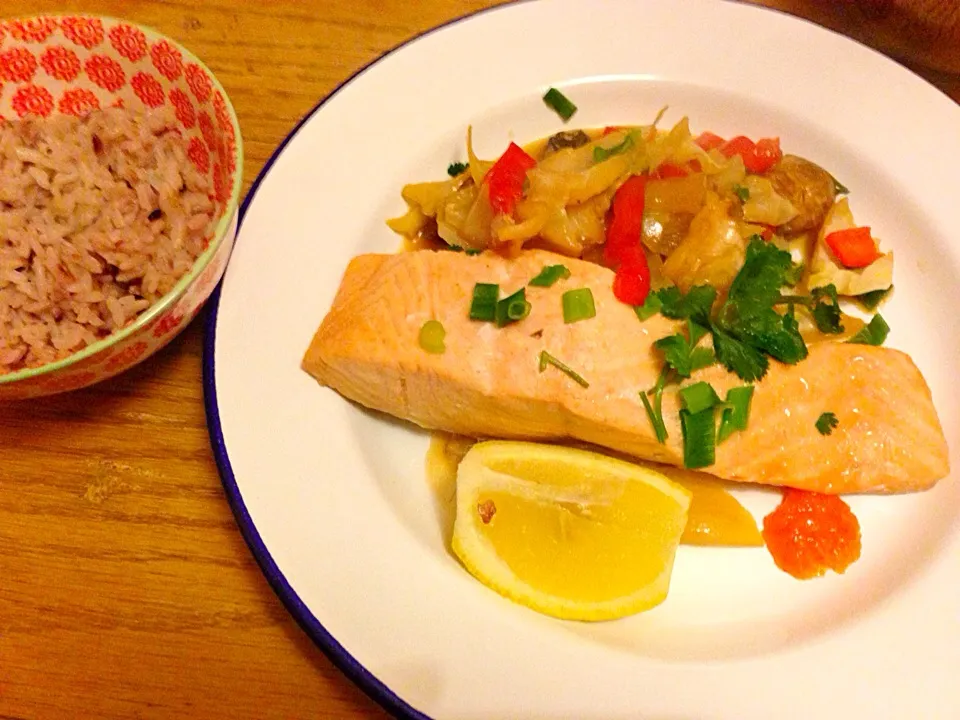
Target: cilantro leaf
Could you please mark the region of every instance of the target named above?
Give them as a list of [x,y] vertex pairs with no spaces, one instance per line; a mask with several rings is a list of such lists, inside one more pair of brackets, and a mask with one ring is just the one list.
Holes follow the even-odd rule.
[[768,308],[780,298],[780,288],[786,285],[793,286],[799,279],[800,267],[793,263],[790,253],[779,249],[775,246],[765,242],[755,234],[747,247],[744,264],[732,283],[725,306],[734,308],[741,313],[754,309]]
[[830,435],[835,427],[837,427],[839,423],[837,416],[831,412],[825,412],[820,415],[815,424],[816,428],[821,435]]
[[452,177],[455,177],[466,171],[470,165],[468,163],[458,162],[454,162],[449,165],[447,169],[448,175]]
[[829,334],[838,334],[843,331],[842,318],[837,291],[833,283],[822,287],[814,288],[811,292],[812,299],[814,304],[811,313],[818,328],[821,332]]
[[695,347],[707,331],[695,323],[688,321],[688,328],[689,338],[680,333],[659,339],[654,343],[655,347],[663,352],[666,366],[674,371],[682,378],[687,378],[695,371],[711,365],[715,360],[714,352],[705,347]]
[[717,360],[729,371],[733,372],[745,381],[750,382],[761,379],[767,372],[769,362],[763,353],[720,329],[716,325],[713,329],[713,345]]
[[674,319],[692,319],[702,325],[708,325],[711,309],[716,298],[717,292],[715,288],[709,285],[699,285],[692,287],[685,295],[675,286],[664,287],[656,293],[662,305],[660,311],[664,316]]
[[889,334],[890,328],[880,314],[876,314],[867,325],[847,341],[849,343],[879,346],[883,344]]
[[644,321],[661,311],[662,305],[662,301],[658,293],[654,292],[650,292],[642,305],[634,306],[635,313],[640,321]]

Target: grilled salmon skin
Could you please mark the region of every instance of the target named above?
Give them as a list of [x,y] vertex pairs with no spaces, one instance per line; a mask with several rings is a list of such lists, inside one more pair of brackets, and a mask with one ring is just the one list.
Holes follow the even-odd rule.
[[[427,250],[407,253],[360,255],[350,262],[332,306],[306,350],[301,366],[319,382],[355,402],[427,428],[478,437],[584,441],[644,459],[678,466],[684,463],[677,388],[664,393],[663,412],[669,438],[659,444],[638,394],[655,384],[663,362],[653,342],[678,331],[679,323],[657,314],[641,323],[632,308],[617,301],[612,292],[613,272],[598,265],[537,250],[524,251],[516,258]],[[826,493],[903,492],[927,489],[949,472],[947,444],[925,379],[907,354],[888,348],[826,342],[810,345],[808,358],[793,366],[774,362],[754,392],[748,429],[734,434],[716,448],[716,463],[704,470],[727,480],[792,487]],[[502,298],[524,286],[531,309],[527,318],[502,328],[467,318],[475,283],[499,283]],[[590,287],[595,301],[596,317],[567,324],[563,321],[561,295],[569,289]],[[446,331],[444,353],[431,355],[418,345],[419,331],[426,320],[439,320]],[[743,381],[716,364],[694,374],[692,379],[709,381],[721,396]],[[547,288],[526,285],[547,265],[560,263],[570,269],[570,276]],[[577,373],[590,385],[585,388],[553,365],[539,370],[540,351],[546,351]],[[819,416],[829,410],[840,422],[831,435],[822,435],[815,426]]]

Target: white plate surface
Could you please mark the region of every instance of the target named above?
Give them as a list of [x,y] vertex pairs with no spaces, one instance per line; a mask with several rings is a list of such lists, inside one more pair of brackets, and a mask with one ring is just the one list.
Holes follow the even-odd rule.
[[[893,329],[888,344],[910,352],[931,386],[955,463],[960,420],[956,370],[960,349],[960,241],[956,179],[960,161],[960,107],[908,71],[854,42],[784,15],[720,0],[540,0],[488,11],[430,33],[384,57],[328,98],[294,133],[252,190],[234,253],[209,322],[205,378],[211,434],[227,490],[242,529],[273,585],[302,625],[348,674],[394,713],[411,718],[632,718],[745,720],[775,717],[960,718],[960,692],[954,676],[960,664],[960,485],[954,472],[929,493],[894,498],[862,497],[851,500],[863,528],[864,556],[845,575],[801,583],[776,570],[765,551],[680,548],[669,598],[652,612],[608,624],[564,624],[512,604],[475,582],[444,548],[440,505],[423,476],[427,434],[361,411],[299,370],[299,360],[330,303],[350,256],[399,247],[383,221],[405,210],[398,191],[405,182],[441,178],[449,161],[464,159],[464,129],[472,123],[480,157],[496,156],[510,139],[530,141],[562,127],[539,99],[549,86],[560,86],[581,107],[573,125],[643,124],[668,104],[665,126],[687,114],[695,131],[780,137],[785,150],[819,161],[851,188],[854,214],[896,252],[895,296],[883,311]],[[770,492],[745,491],[742,498],[759,516],[776,503]]]

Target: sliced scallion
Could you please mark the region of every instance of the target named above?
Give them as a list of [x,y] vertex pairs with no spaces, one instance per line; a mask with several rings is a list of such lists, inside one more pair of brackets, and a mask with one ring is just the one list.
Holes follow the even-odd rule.
[[474,288],[469,314],[470,319],[475,320],[493,322],[496,318],[496,311],[499,294],[499,285],[487,283],[477,283]]
[[681,389],[679,392],[683,407],[691,413],[696,414],[713,407],[720,403],[720,398],[710,384],[706,382],[701,381],[692,384]]
[[497,327],[504,327],[509,324],[523,319],[528,315],[531,307],[525,298],[525,289],[523,288],[496,303],[495,318]]
[[543,97],[544,103],[558,114],[564,122],[568,121],[575,113],[577,109],[576,105],[571,101],[561,92],[555,88],[550,88]]
[[544,372],[548,365],[552,365],[565,374],[578,384],[585,388],[589,388],[589,383],[580,375],[564,363],[546,351],[541,351],[539,358],[539,372]]
[[754,388],[752,385],[748,385],[729,389],[727,393],[721,417],[717,440],[718,444],[724,442],[733,432],[746,430],[749,419],[749,410]]
[[564,322],[568,324],[582,320],[593,318],[596,314],[595,304],[592,292],[589,288],[580,288],[564,292],[561,298]]
[[609,148],[599,146],[595,146],[593,150],[593,158],[595,163],[603,162],[611,157],[627,151],[634,145],[634,138],[633,133],[628,133],[622,142]]
[[441,354],[445,352],[445,330],[442,324],[438,321],[432,319],[425,322],[421,327],[418,338],[420,347],[425,351],[432,354]]
[[716,435],[715,412],[715,407],[711,407],[696,413],[691,413],[687,410],[680,410],[681,429],[683,434],[684,454],[684,466],[689,469],[696,469],[711,466],[715,460],[715,439]]
[[529,281],[528,285],[540,287],[550,287],[559,280],[570,277],[570,271],[566,266],[559,264],[555,265],[545,266],[534,278]]
[[648,319],[660,311],[662,307],[662,302],[659,296],[656,292],[649,292],[643,305],[633,306],[639,320],[644,321]]

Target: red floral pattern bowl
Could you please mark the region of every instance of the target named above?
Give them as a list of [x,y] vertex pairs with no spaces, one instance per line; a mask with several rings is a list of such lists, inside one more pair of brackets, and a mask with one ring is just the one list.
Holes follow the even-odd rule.
[[88,15],[49,15],[0,21],[0,117],[13,118],[59,114],[81,115],[94,109],[112,107],[147,109],[171,105],[188,148],[188,158],[209,179],[216,211],[208,231],[207,248],[175,287],[128,326],[64,359],[43,366],[0,375],[0,401],[43,396],[82,388],[123,372],[165,346],[195,316],[222,277],[237,232],[237,209],[242,180],[243,152],[239,123],[230,101],[217,79],[195,56],[174,41],[146,27],[113,18]]

